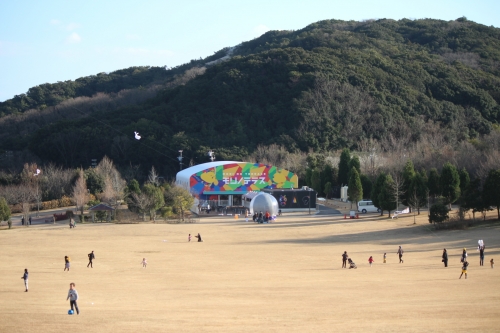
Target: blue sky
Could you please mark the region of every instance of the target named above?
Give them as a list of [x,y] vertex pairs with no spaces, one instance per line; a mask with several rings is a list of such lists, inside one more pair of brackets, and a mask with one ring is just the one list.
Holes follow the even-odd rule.
[[134,66],[164,66],[173,67],[201,57],[206,57],[226,46],[232,46],[254,38],[269,30],[296,30],[318,21],[326,19],[357,20],[388,18],[395,19],[408,18],[412,19],[431,18],[450,20],[465,16],[470,20],[486,25],[500,27],[500,1],[486,0],[467,1],[463,0],[405,1],[382,0],[372,1],[274,0],[261,1],[197,0],[172,1],[146,0],[139,1],[119,0],[81,1],[37,0],[2,0],[0,4],[0,102],[23,93],[31,87],[48,82],[53,83]]

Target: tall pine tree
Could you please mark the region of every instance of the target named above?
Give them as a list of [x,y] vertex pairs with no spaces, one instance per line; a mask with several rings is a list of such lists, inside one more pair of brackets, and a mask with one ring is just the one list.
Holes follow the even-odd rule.
[[415,174],[414,166],[411,160],[408,160],[405,165],[402,176],[403,178],[403,188],[404,194],[402,200],[403,205],[408,206],[412,206],[409,202],[409,198],[413,196],[413,193],[411,193],[410,188],[411,184],[416,173]]
[[353,167],[350,172],[350,177],[348,185],[348,198],[351,203],[351,209],[353,201],[357,206],[358,201],[362,200],[363,194],[363,190],[360,177],[355,167]]
[[371,193],[371,199],[375,207],[379,208],[381,211],[381,215],[383,215],[383,212],[382,205],[379,199],[379,195],[382,191],[387,175],[384,173],[380,173],[382,174],[379,174],[376,180]]
[[345,186],[348,184],[349,178],[349,163],[351,159],[349,149],[345,148],[344,148],[341,154],[338,169],[338,184],[341,186]]
[[390,211],[397,209],[397,204],[396,199],[394,193],[394,181],[391,175],[387,175],[384,182],[380,192],[378,196],[378,199],[380,206],[379,208],[383,211],[384,210],[388,210],[388,215],[390,218]]
[[443,166],[440,177],[440,182],[441,194],[444,198],[444,203],[449,205],[450,210],[451,208],[451,204],[455,202],[459,198],[460,194],[460,178],[457,170],[451,163],[447,162]]
[[431,168],[430,171],[428,179],[427,186],[429,190],[429,196],[433,198],[434,200],[441,195],[440,182],[440,177],[438,172],[436,168]]
[[500,169],[496,170],[490,170],[486,179],[485,180],[483,190],[483,199],[484,203],[488,206],[493,206],[497,208],[498,219],[500,219]]

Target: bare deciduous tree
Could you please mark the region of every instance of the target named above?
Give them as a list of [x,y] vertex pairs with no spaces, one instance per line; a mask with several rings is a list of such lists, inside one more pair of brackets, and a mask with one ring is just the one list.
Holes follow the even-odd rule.
[[151,205],[152,198],[148,195],[145,193],[141,192],[140,194],[134,193],[133,192],[130,198],[130,200],[131,200],[129,204],[136,208],[138,212],[142,214],[143,221],[145,221],[145,215]]
[[400,201],[401,201],[401,197],[405,194],[404,187],[404,180],[403,176],[399,173],[396,172],[390,176],[393,178],[393,182],[391,184],[391,192],[396,203],[396,210],[398,210]]
[[96,172],[103,177],[105,182],[104,191],[102,195],[102,198],[109,203],[112,204],[118,205],[118,202],[123,199],[124,194],[124,190],[126,186],[126,182],[122,178],[119,172],[115,167],[113,161],[106,156],[105,156],[96,167]]
[[160,185],[160,181],[159,176],[154,167],[153,165],[149,173],[148,177],[148,181],[151,185],[152,184],[157,187]]
[[89,199],[89,195],[87,187],[85,178],[83,172],[84,171],[80,169],[78,172],[78,178],[74,186],[73,187],[72,196],[76,204],[76,209],[81,211],[80,212],[83,219],[84,206],[87,203]]

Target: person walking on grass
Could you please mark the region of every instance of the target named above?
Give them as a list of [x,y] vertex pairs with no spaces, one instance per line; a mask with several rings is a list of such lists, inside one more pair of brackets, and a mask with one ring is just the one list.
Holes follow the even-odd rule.
[[75,288],[75,283],[71,282],[73,283],[70,283],[70,288],[68,292],[67,299],[68,300],[69,299],[70,300],[70,304],[71,310],[74,310],[75,307],[75,309],[78,315],[79,315],[79,309],[77,303],[78,297],[78,293],[76,289]]
[[447,267],[448,265],[448,257],[447,250],[445,249],[443,250],[442,259],[443,264],[444,262],[444,267]]
[[481,246],[479,250],[480,258],[480,266],[483,266],[484,264],[484,253],[485,247],[483,246],[485,245]]
[[386,263],[386,253],[384,253],[383,258],[383,263]]
[[491,268],[493,269],[494,267],[494,261],[493,257],[490,261]]
[[464,260],[462,268],[462,272],[459,278],[460,280],[463,274],[465,274],[465,279],[467,279],[467,268],[469,264],[467,261],[468,260]]
[[28,274],[28,269],[25,269],[24,272],[23,277],[22,275],[21,279],[24,279],[25,291],[26,292],[28,292],[28,278],[29,272]]
[[94,251],[92,251],[92,252],[88,254],[89,263],[88,262],[87,269],[89,266],[89,264],[92,269],[93,268],[92,263],[93,259],[95,259]]
[[401,246],[399,246],[399,248],[397,252],[397,253],[399,256],[399,263],[404,263],[404,260],[402,258],[404,252]]
[[142,262],[141,262],[143,266],[143,268],[146,268],[147,264],[147,262],[146,258],[143,258]]
[[197,233],[199,234],[194,236],[198,239],[198,242],[203,242],[202,238],[200,234],[201,233]]
[[346,268],[346,264],[348,257],[348,255],[346,251],[344,251],[344,253],[342,255],[342,268]]
[[191,234],[188,234],[188,242],[192,241],[191,240]]
[[463,252],[461,258],[461,263],[465,262],[467,259],[468,253],[467,255],[466,248],[463,248]]
[[68,270],[69,272],[70,268],[70,258],[67,256],[64,257],[65,262],[65,266],[64,271]]
[[374,260],[372,256],[371,255],[369,259],[368,260],[368,261],[370,265],[371,268],[373,261],[374,263]]

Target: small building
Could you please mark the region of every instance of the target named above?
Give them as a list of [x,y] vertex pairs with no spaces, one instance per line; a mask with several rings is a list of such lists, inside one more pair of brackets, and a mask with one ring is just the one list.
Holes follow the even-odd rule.
[[102,211],[106,212],[106,220],[108,223],[111,219],[112,215],[115,210],[115,209],[108,205],[101,203],[89,208],[89,210],[92,214],[92,222],[95,222],[95,213],[98,212]]
[[284,212],[294,212],[307,211],[311,209],[316,210],[317,195],[316,191],[311,188],[305,186],[300,189],[264,189],[263,192],[270,194],[278,200],[279,209]]

